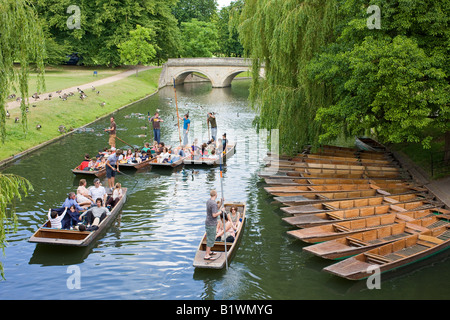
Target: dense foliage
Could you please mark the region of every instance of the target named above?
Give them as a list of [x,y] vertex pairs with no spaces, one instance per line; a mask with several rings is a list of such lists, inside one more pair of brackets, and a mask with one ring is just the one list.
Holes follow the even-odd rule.
[[[247,0],[241,16],[240,27],[241,40],[248,56],[253,59],[254,77],[251,92],[251,100],[260,110],[259,125],[269,129],[276,128],[280,129],[280,144],[286,152],[296,151],[306,144],[316,144],[329,141],[343,134],[349,137],[356,135],[371,134],[383,142],[420,142],[427,148],[431,140],[450,131],[449,109],[450,37],[449,21],[450,0],[379,0],[369,4],[366,0],[339,0],[335,1],[301,0],[272,1],[266,0]],[[374,17],[370,5],[376,5],[380,10],[379,22],[381,28],[373,28]],[[258,79],[257,75],[261,65],[266,69],[266,79]],[[450,139],[447,143],[450,149]]]

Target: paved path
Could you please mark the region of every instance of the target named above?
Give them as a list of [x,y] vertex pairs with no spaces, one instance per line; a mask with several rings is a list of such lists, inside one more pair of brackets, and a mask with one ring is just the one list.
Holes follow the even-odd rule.
[[[88,83],[83,84],[68,88],[62,89],[62,93],[66,92],[67,93],[72,92],[77,93],[77,88],[84,90],[91,89],[92,86],[96,87],[114,82],[135,74],[137,70],[133,69],[109,77],[98,80]],[[41,98],[35,102],[43,101],[45,96],[46,97],[51,93],[53,97],[57,97],[61,94],[54,92],[49,92],[40,94]],[[20,102],[14,101],[10,101],[12,102],[7,103],[7,109],[12,109],[16,108],[20,106]],[[156,66],[141,66],[138,71],[144,71],[149,69],[160,68]],[[29,97],[29,102],[34,102],[34,98]]]
[[422,185],[427,188],[440,200],[450,209],[450,176],[440,179],[432,180],[426,172],[414,163],[407,157],[403,153],[397,152],[393,152],[395,158],[400,162],[404,169],[408,170],[414,180],[418,185]]

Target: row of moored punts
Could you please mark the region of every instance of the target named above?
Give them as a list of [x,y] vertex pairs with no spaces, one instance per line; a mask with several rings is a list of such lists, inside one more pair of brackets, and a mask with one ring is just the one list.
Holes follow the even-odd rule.
[[[236,143],[231,143],[227,145],[226,152],[224,155],[220,154],[216,159],[206,157],[202,157],[194,158],[191,156],[181,157],[177,160],[172,162],[159,162],[157,158],[153,154],[151,158],[144,161],[137,163],[119,163],[119,170],[128,169],[133,169],[138,170],[152,168],[176,168],[180,167],[184,165],[189,166],[212,166],[219,165],[222,156],[222,161],[225,162],[227,158],[231,156],[235,153]],[[84,175],[91,176],[102,177],[106,175],[106,169],[104,168],[97,170],[80,170],[77,166],[71,171],[77,175]]]
[[349,148],[330,146],[323,146],[316,152],[312,153],[308,150],[294,157],[270,155],[265,159],[266,168],[259,173],[267,185],[264,189],[282,206],[281,209],[287,216],[282,219],[296,229],[288,231],[289,235],[307,244],[302,250],[325,259],[342,260],[323,269],[327,272],[347,279],[356,280],[367,278],[373,273],[374,268],[382,272],[387,272],[437,254],[450,247],[450,211],[427,189],[414,183],[412,178],[385,147],[372,139],[357,139],[356,148]]

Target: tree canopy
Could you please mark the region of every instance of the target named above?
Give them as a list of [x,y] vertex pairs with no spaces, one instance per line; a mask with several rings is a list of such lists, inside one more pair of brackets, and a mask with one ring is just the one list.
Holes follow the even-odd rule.
[[[268,129],[278,128],[280,132],[280,144],[285,152],[297,151],[305,145],[329,141],[342,134],[350,136],[372,133],[382,142],[420,141],[426,148],[434,136],[450,131],[449,110],[450,35],[449,30],[450,0],[378,0],[375,5],[380,9],[380,28],[372,28],[370,4],[363,0],[342,0],[334,1],[300,0],[273,1],[265,0],[246,0],[240,20],[240,39],[248,56],[252,58],[254,74],[250,97],[252,102],[260,111],[259,125]],[[265,67],[266,79],[258,79],[257,74],[261,66]]]

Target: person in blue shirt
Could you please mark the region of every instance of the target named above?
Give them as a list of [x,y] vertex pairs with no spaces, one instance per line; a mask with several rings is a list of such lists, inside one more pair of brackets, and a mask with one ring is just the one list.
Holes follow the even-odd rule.
[[183,145],[186,146],[188,145],[188,134],[190,127],[190,121],[188,113],[187,115],[186,113],[183,119]]
[[[73,226],[77,225],[79,217],[80,212],[85,210],[77,203],[76,199],[76,195],[75,192],[70,192],[62,205],[62,207],[67,209],[67,212],[65,216],[62,221],[62,228],[65,229],[70,229],[71,226]],[[72,211],[68,209],[73,206],[74,206],[76,210],[77,211]]]

